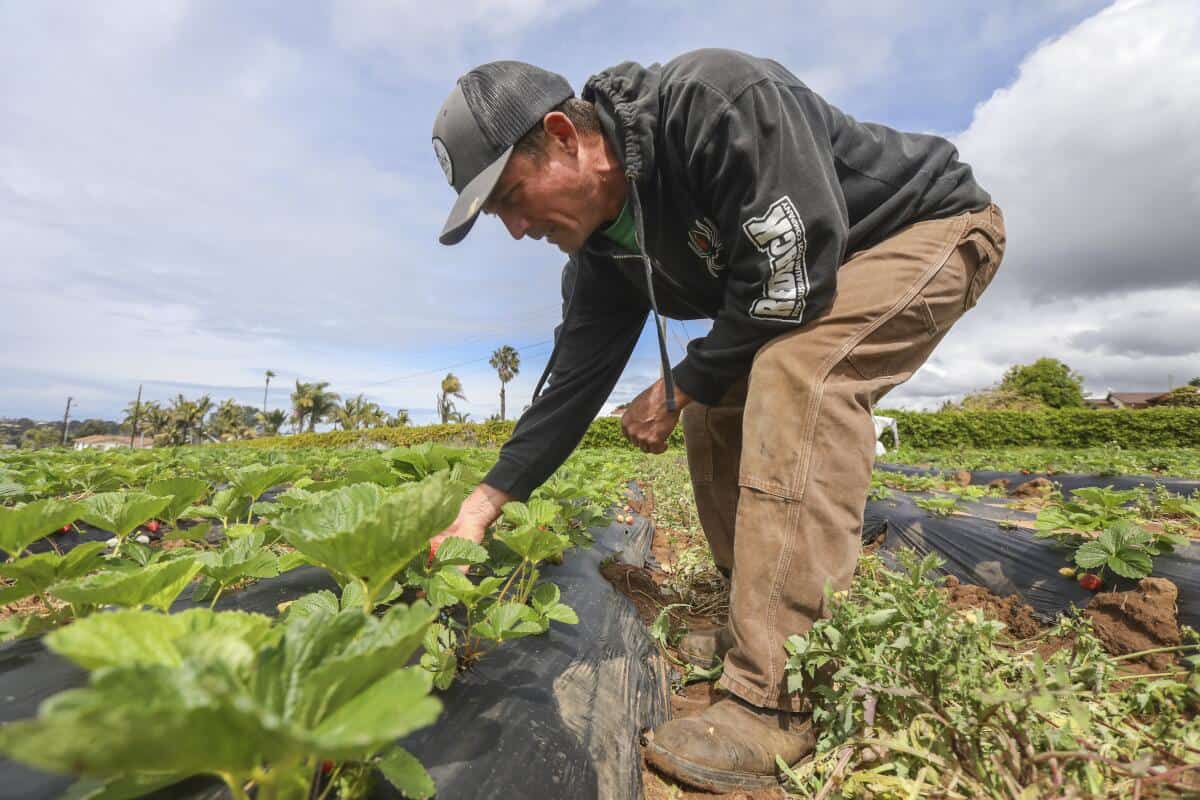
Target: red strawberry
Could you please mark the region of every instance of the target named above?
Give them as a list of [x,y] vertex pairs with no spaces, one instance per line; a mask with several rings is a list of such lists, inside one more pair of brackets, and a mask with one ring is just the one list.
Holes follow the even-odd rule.
[[160,523],[156,520],[152,519],[145,524],[145,528],[152,533],[157,533],[160,527]]
[[1085,573],[1078,576],[1078,583],[1084,588],[1093,592],[1098,591],[1102,586],[1102,582],[1099,576],[1091,573]]
[[433,542],[431,541],[429,545],[429,554],[427,562],[427,566],[432,564],[434,560],[438,546]]
[[334,767],[334,762],[330,760],[324,760],[321,764],[321,771],[323,775],[327,775],[331,773]]
[[67,533],[71,532],[73,528],[71,524],[65,524],[60,530],[61,533]]

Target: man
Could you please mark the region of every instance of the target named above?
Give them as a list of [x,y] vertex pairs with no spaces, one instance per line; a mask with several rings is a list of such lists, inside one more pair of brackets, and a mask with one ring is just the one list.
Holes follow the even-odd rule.
[[[569,456],[617,382],[649,314],[654,316],[663,373],[625,410],[622,430],[642,451],[660,453],[681,414],[700,519],[717,565],[732,577],[729,629],[688,642],[692,657],[724,657],[721,687],[729,694],[697,717],[667,722],[650,734],[646,757],[660,770],[688,784],[722,792],[774,783],[776,754],[794,763],[814,747],[807,699],[786,692],[784,640],[826,613],[824,588],[845,589],[854,573],[874,453],[873,404],[917,369],[959,316],[974,304],[999,265],[1005,241],[1002,217],[948,141],[858,122],[830,106],[776,62],[723,50],[704,50],[658,65],[621,64],[591,77],[578,100],[563,77],[520,62],[495,62],[464,74],[436,117],[433,144],[440,163],[459,196],[439,240],[450,245],[464,238],[480,211],[497,216],[515,238],[546,239],[569,256],[563,275],[564,314],[546,372],[497,463],[464,504],[449,534],[479,541],[506,501],[525,498]],[[714,320],[710,333],[690,343],[684,360],[670,368],[661,317]]]

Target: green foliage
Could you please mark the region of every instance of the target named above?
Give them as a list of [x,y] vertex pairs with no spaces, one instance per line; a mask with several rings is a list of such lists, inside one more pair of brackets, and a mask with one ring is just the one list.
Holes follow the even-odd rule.
[[[278,631],[272,631],[270,618],[263,615],[235,611],[218,613],[205,609],[191,609],[172,615],[126,610],[94,615],[81,619],[46,636],[45,643],[52,650],[88,670],[135,665],[180,666],[188,657],[257,647],[270,639]],[[231,638],[239,647],[229,644]]]
[[930,574],[938,565],[936,557],[901,553],[904,572],[886,571],[875,558],[864,558],[851,590],[828,596],[829,618],[818,620],[809,632],[788,639],[788,689],[807,692],[818,737],[816,756],[798,765],[779,764],[794,789],[805,796],[823,792],[825,797],[960,797],[981,798],[1086,797],[1175,796],[1176,787],[1137,782],[1146,776],[1194,769],[1200,726],[1190,707],[1200,699],[1200,675],[1179,670],[1173,678],[1117,676],[1117,663],[1108,657],[1086,621],[1067,617],[1054,634],[1071,644],[1044,657],[1035,649],[1002,642],[1004,624],[986,619],[979,609],[964,613],[951,607]]
[[100,542],[88,542],[79,545],[64,554],[49,552],[31,555],[0,565],[0,575],[13,581],[12,585],[0,589],[0,603],[11,603],[29,596],[42,594],[53,584],[84,575],[96,569],[101,563],[105,545]]
[[1036,528],[1041,533],[1060,530],[1073,530],[1086,532],[1097,531],[1133,515],[1134,511],[1126,506],[1139,496],[1138,490],[1115,491],[1109,486],[1104,488],[1094,487],[1082,487],[1072,492],[1071,499],[1054,498],[1038,512]]
[[116,605],[129,608],[148,606],[166,611],[201,569],[201,563],[191,558],[180,558],[134,570],[102,571],[93,574],[56,583],[48,588],[48,593],[74,605],[100,606],[105,605]]
[[1200,448],[1200,410],[1158,407],[1158,409],[1098,411],[1082,409],[1063,409],[1040,412],[991,411],[987,412],[950,411],[932,412],[878,411],[896,419],[904,448],[963,448],[1034,447],[1076,448],[1115,446],[1126,448]]
[[1179,407],[1200,408],[1200,386],[1187,385],[1178,387],[1150,401],[1151,406],[1166,407]]
[[1051,408],[1076,408],[1083,407],[1082,376],[1074,372],[1065,364],[1056,359],[1044,357],[1028,365],[1015,365],[1006,372],[1000,383],[1000,390],[1011,392],[1019,396],[1038,400]]
[[125,539],[139,526],[161,514],[172,501],[172,496],[163,497],[137,492],[105,492],[91,497],[84,501],[79,515],[85,522],[102,530],[111,532],[120,539]]
[[14,509],[0,507],[0,548],[11,557],[16,557],[29,545],[73,522],[80,513],[80,508],[76,503],[53,499],[48,499],[29,503]]
[[[379,620],[354,609],[334,614],[325,611],[286,619],[276,639],[255,650],[245,646],[247,633],[242,622],[209,638],[210,647],[192,647],[161,659],[143,659],[96,670],[85,688],[66,691],[44,702],[36,719],[11,723],[0,729],[0,753],[47,771],[72,771],[101,781],[178,780],[197,773],[221,776],[235,800],[246,800],[246,786],[252,782],[260,800],[308,797],[313,776],[324,759],[367,762],[403,735],[434,722],[441,704],[429,695],[431,680],[425,669],[403,666],[418,647],[434,613],[428,605],[417,604],[409,608],[397,605]],[[151,615],[141,618],[167,648],[180,642]],[[397,763],[395,773],[400,779],[418,777],[408,764]],[[135,618],[127,617],[129,631],[141,627]]]
[[159,513],[159,519],[174,527],[179,517],[190,507],[206,495],[211,488],[208,482],[197,478],[178,477],[150,483],[146,488],[147,493],[154,496],[170,498],[170,502]]
[[417,759],[401,747],[395,746],[379,761],[378,768],[387,780],[406,797],[421,800],[432,797],[437,790],[432,779]]
[[275,524],[290,545],[330,571],[343,586],[352,581],[361,582],[365,594],[364,609],[370,611],[390,580],[419,554],[426,551],[429,540],[452,522],[458,510],[458,497],[443,474],[418,483],[403,486],[389,494],[374,484],[360,484],[325,493],[320,504],[302,507],[281,516]]
[[1082,544],[1076,551],[1074,557],[1077,566],[1091,570],[1110,570],[1120,576],[1134,580],[1140,579],[1150,574],[1153,566],[1150,549],[1154,543],[1151,535],[1135,524],[1126,522],[1114,525],[1103,531],[1097,539]]
[[219,551],[202,552],[196,556],[201,565],[201,572],[207,579],[198,585],[192,597],[197,601],[212,597],[210,605],[214,606],[224,590],[235,583],[248,578],[268,578],[280,574],[279,558],[263,546],[264,536],[261,531],[255,531],[246,536],[234,539],[228,546]]
[[919,507],[937,516],[947,516],[953,514],[959,507],[957,498],[953,497],[929,497],[927,498],[918,498],[914,500],[915,504]]
[[[378,428],[350,431],[333,431],[325,433],[308,433],[282,437],[268,437],[232,443],[230,447],[265,448],[334,448],[381,443],[404,447],[428,443],[446,443],[462,447],[499,447],[511,437],[516,422],[492,420],[488,422]],[[636,451],[635,447],[621,433],[619,417],[601,417],[592,422],[579,445],[582,449],[611,448]],[[682,426],[677,426],[668,439],[670,447],[683,447]]]

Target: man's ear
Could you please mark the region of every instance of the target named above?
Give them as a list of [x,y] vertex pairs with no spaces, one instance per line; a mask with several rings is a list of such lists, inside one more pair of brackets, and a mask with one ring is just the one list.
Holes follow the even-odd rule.
[[567,115],[560,111],[550,111],[543,119],[543,128],[549,140],[562,148],[565,153],[572,156],[577,154],[579,146],[579,136],[577,130]]

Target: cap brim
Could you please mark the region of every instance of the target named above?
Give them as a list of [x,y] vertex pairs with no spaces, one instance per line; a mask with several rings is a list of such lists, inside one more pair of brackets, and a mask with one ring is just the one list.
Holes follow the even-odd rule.
[[511,156],[514,148],[510,146],[493,162],[482,171],[464,187],[449,215],[438,240],[444,245],[453,245],[462,240],[470,230],[492,191]]

